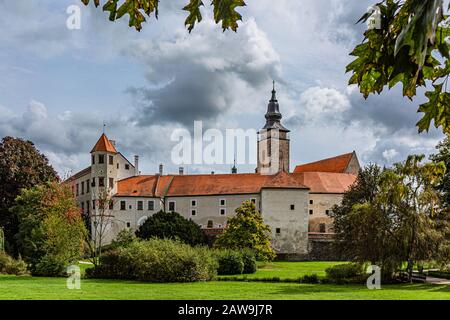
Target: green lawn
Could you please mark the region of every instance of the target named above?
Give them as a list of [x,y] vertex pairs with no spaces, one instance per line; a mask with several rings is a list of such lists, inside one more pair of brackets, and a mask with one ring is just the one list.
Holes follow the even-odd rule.
[[[320,277],[325,277],[325,269],[333,265],[345,263],[346,262],[322,262],[324,261],[317,262],[313,262],[280,262],[262,263],[258,262],[258,269],[256,273],[252,274],[242,275],[238,277],[240,278],[255,279],[279,277],[281,279],[297,279],[302,276],[307,275],[316,274]],[[234,277],[236,276],[219,276],[222,278]]]
[[[81,279],[81,290],[70,290],[66,288],[66,278],[44,278],[25,276],[0,276],[0,299],[158,299],[162,300],[175,299],[187,299],[191,300],[206,299],[258,299],[302,299],[306,300],[327,299],[439,299],[450,300],[450,286],[440,285],[409,284],[401,285],[383,285],[381,290],[369,290],[363,285],[339,285],[319,284],[315,285],[290,283],[282,283],[219,281],[178,284],[160,284],[142,283],[130,281]],[[323,277],[325,268],[336,263],[332,262],[275,262],[268,264],[260,264],[260,269],[254,274],[247,277],[275,277],[295,279],[303,275],[315,273]]]
[[282,299],[302,299],[306,300],[325,299],[441,299],[450,300],[450,286],[413,284],[409,285],[387,285],[376,291],[368,290],[365,286],[357,285],[348,286],[328,285],[314,285],[287,283],[233,282],[209,282],[178,284],[154,284],[125,281],[99,280],[89,280],[83,279],[81,283],[81,290],[67,290],[66,285],[66,280],[62,278],[49,278],[0,276],[0,299],[140,299],[158,299],[162,300],[177,299],[267,299],[271,300]]

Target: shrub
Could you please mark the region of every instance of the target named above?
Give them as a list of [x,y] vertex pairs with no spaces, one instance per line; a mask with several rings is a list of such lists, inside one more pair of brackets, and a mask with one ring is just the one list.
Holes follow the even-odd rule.
[[23,275],[28,273],[26,263],[21,259],[16,260],[4,253],[0,253],[0,273],[5,274]]
[[340,283],[348,283],[361,282],[365,280],[364,264],[355,263],[350,263],[346,264],[341,264],[330,267],[325,270],[327,277],[331,282]]
[[218,268],[217,273],[220,275],[229,275],[242,274],[244,270],[244,262],[243,256],[240,251],[230,250],[225,249],[223,250],[216,250],[215,254],[218,264]]
[[126,247],[120,247],[110,251],[101,256],[100,261],[100,265],[96,268],[87,270],[86,276],[96,278],[108,278],[137,280],[151,282],[189,282],[205,280],[210,280],[216,275],[217,263],[210,252],[205,248],[198,247],[194,248],[186,244],[181,243],[177,241],[160,239],[153,239],[144,241],[134,241]]
[[46,255],[41,258],[37,264],[33,266],[32,274],[36,276],[45,276],[49,277],[66,276],[66,264],[63,259],[58,259],[58,257],[51,255]]
[[319,279],[317,275],[318,274],[312,274],[310,275],[304,275],[300,280],[301,283],[315,284],[319,283]]
[[142,239],[149,239],[154,238],[179,240],[180,241],[193,246],[207,244],[207,238],[200,226],[190,219],[188,220],[178,213],[174,212],[165,212],[161,211],[148,218],[140,228],[136,232],[136,236]]
[[255,254],[252,250],[246,249],[242,251],[242,257],[244,265],[243,272],[244,274],[248,274],[255,273],[257,270],[256,258]]

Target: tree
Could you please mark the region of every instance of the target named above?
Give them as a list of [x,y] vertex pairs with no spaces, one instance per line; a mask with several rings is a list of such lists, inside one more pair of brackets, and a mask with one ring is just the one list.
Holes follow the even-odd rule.
[[17,254],[16,243],[14,237],[18,230],[18,221],[16,216],[10,212],[10,208],[14,205],[14,200],[20,193],[20,189],[26,189],[51,181],[57,181],[58,177],[56,173],[49,163],[47,158],[37,150],[32,142],[5,136],[0,143],[0,227],[3,228],[5,236],[5,246],[7,251],[12,254]]
[[[393,168],[383,170],[380,175],[371,179],[373,185],[369,188],[376,191],[373,197],[362,198],[350,205],[351,201],[333,209],[335,217],[335,230],[337,234],[338,246],[342,246],[352,260],[362,263],[368,261],[381,267],[384,278],[390,278],[394,272],[400,269],[403,263],[407,261],[407,270],[410,279],[414,265],[423,261],[435,260],[448,263],[450,219],[449,212],[443,209],[440,202],[440,195],[435,188],[441,180],[445,170],[443,163],[423,163],[424,156],[411,155],[404,162],[395,164]],[[355,187],[349,190],[350,197],[354,191]],[[347,193],[344,198],[351,199]]]
[[447,88],[447,84],[450,73],[450,63],[449,42],[450,30],[449,25],[444,23],[448,16],[444,13],[443,0],[384,0],[377,4],[377,9],[365,14],[360,20],[365,22],[369,19],[373,19],[375,14],[380,14],[380,28],[371,28],[364,33],[365,38],[362,44],[356,46],[351,55],[357,58],[347,66],[347,72],[353,72],[348,84],[357,84],[366,99],[371,93],[381,93],[387,85],[389,89],[401,82],[403,86],[403,95],[411,99],[415,96],[419,87],[427,88],[428,82],[432,83],[433,89],[424,93],[429,102],[421,104],[418,111],[424,113],[423,117],[417,124],[419,132],[428,131],[432,120],[436,128],[442,127],[444,132],[450,132],[450,94]]
[[441,182],[438,186],[438,190],[442,193],[443,199],[443,203],[446,208],[450,209],[450,134],[447,134],[447,136],[444,140],[440,142],[436,148],[438,149],[438,153],[430,156],[431,160],[436,163],[443,162],[446,168],[446,172]]
[[256,209],[255,204],[250,201],[245,201],[240,207],[236,209],[236,215],[227,219],[227,226],[224,232],[220,235],[219,235],[214,244],[217,248],[238,249],[248,248],[254,251],[258,260],[270,261],[274,259],[276,255],[270,243],[270,234],[271,230],[269,226],[265,224],[261,214]]
[[[109,12],[109,20],[114,21],[121,18],[128,13],[129,17],[129,26],[134,28],[139,31],[142,29],[142,23],[146,21],[146,16],[150,18],[153,13],[157,20],[159,12],[158,8],[159,4],[159,0],[104,0],[103,11]],[[236,32],[238,25],[238,21],[242,20],[242,16],[236,11],[236,8],[245,6],[244,0],[212,0],[214,19],[217,24],[221,22],[223,30],[231,29]],[[185,21],[185,23],[190,33],[193,29],[195,24],[202,21],[202,15],[200,9],[204,4],[202,0],[189,0],[189,3],[182,9],[188,12],[188,16]],[[97,8],[100,4],[100,0],[93,0],[94,4]],[[88,5],[91,0],[81,0],[83,4]]]
[[56,182],[52,182],[44,185],[22,190],[11,212],[17,215],[19,222],[19,231],[17,235],[17,241],[20,253],[26,262],[31,265],[31,270],[34,274],[45,275],[63,275],[67,266],[78,261],[83,252],[84,237],[86,230],[81,217],[81,213],[75,202],[72,192],[69,187]]
[[190,219],[189,220],[185,218],[178,213],[174,212],[166,212],[160,211],[147,219],[141,227],[137,230],[136,234],[139,238],[144,239],[158,238],[165,239],[172,239],[179,240],[192,246],[199,245],[203,245],[207,243],[206,237],[200,226]]

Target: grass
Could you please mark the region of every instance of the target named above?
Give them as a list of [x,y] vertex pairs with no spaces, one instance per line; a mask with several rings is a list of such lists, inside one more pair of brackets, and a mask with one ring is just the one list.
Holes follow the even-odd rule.
[[[177,299],[184,300],[201,300],[205,299],[220,300],[252,299],[259,300],[295,299],[308,300],[328,299],[333,300],[351,300],[390,299],[394,300],[411,299],[415,300],[430,299],[450,300],[450,286],[421,284],[383,285],[381,290],[369,290],[363,285],[348,285],[280,283],[220,281],[189,283],[161,284],[145,283],[130,281],[81,279],[81,290],[70,290],[66,288],[66,278],[49,278],[25,276],[0,276],[0,299],[40,299],[47,300],[52,299],[79,300],[126,299],[140,300],[144,299],[165,300]],[[274,262],[266,264],[259,264],[259,270],[255,273],[246,277],[262,278],[277,277],[281,279],[295,279],[306,274],[316,274],[324,277],[326,268],[338,262]],[[82,272],[90,265],[82,265]]]
[[403,285],[383,285],[381,290],[368,290],[364,285],[328,285],[322,284],[318,285],[279,283],[240,282],[203,282],[179,284],[155,284],[127,281],[105,280],[94,280],[82,279],[81,290],[67,290],[65,278],[43,278],[24,276],[20,277],[12,276],[0,276],[0,299],[64,299],[75,300],[84,299],[88,300],[93,299],[99,300],[104,299],[132,299],[136,300],[145,299],[167,300],[176,299],[198,300],[209,299],[218,300],[253,299],[257,300],[264,299],[272,300],[283,299],[300,299],[305,300],[328,299],[332,300],[341,299],[347,300],[374,299],[435,299],[450,300],[450,286],[440,285],[409,284]]
[[[325,276],[325,269],[334,265],[339,264],[346,263],[344,262],[331,262],[325,261],[315,262],[289,262],[279,261],[281,262],[262,263],[258,261],[258,269],[256,273],[252,274],[240,275],[236,278],[257,279],[264,279],[276,277],[280,278],[282,280],[289,279],[294,280],[305,275],[317,274],[320,278]],[[235,277],[237,276],[220,276],[220,278],[226,278]]]

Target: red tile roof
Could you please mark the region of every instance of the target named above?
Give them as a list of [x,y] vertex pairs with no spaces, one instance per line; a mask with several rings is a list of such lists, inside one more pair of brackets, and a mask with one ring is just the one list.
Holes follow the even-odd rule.
[[101,136],[91,151],[91,153],[96,152],[104,152],[117,153],[117,151],[113,144],[112,143],[107,137],[105,134],[102,134]]
[[345,192],[355,181],[357,176],[353,174],[343,173],[314,172],[305,172],[303,173],[294,173],[293,175],[297,176],[300,182],[310,188],[310,193],[327,193],[340,194]]
[[311,189],[310,192],[317,193],[344,193],[355,180],[357,176],[350,174],[322,173],[302,173],[298,174],[282,172],[276,175],[269,176],[254,173],[250,174],[219,174],[197,175],[137,176],[122,180],[118,182],[117,196],[142,197],[183,196],[229,195],[238,194],[257,194],[264,188],[282,188]]
[[353,153],[349,153],[338,156],[318,161],[301,165],[299,165],[295,168],[294,173],[311,172],[326,172],[341,173],[345,173],[348,166],[352,158]]

